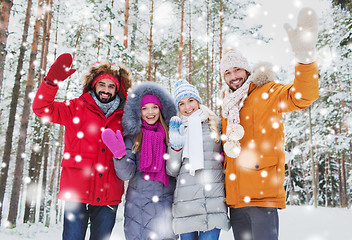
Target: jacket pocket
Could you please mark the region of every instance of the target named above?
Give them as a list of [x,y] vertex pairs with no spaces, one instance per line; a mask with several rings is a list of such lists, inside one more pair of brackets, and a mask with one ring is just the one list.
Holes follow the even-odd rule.
[[89,197],[94,186],[92,184],[92,179],[94,178],[92,168],[92,158],[87,158],[86,156],[74,155],[68,156],[67,152],[65,157],[62,161],[61,165],[62,169],[61,179],[60,185],[61,191],[65,192],[65,200],[82,201],[86,201]]
[[253,200],[257,199],[277,197],[279,193],[279,185],[278,162],[278,157],[264,157],[257,162],[250,165],[240,166],[239,171],[239,178],[238,176],[240,197],[243,198],[250,198],[247,200]]
[[108,164],[110,165],[110,169],[108,173],[107,180],[107,187],[108,185],[107,194],[107,201],[120,201],[124,192],[124,181],[118,178],[115,172],[113,161],[113,160]]

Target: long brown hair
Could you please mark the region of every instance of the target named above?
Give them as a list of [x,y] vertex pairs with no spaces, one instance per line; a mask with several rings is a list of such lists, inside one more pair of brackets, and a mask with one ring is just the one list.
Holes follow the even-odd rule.
[[[137,152],[141,150],[142,141],[143,137],[142,130],[140,130],[135,136],[135,140],[132,149],[133,152]],[[160,121],[160,122],[164,129],[165,133],[165,143],[167,147],[168,145],[168,128],[162,115],[160,110],[160,115],[158,121]]]

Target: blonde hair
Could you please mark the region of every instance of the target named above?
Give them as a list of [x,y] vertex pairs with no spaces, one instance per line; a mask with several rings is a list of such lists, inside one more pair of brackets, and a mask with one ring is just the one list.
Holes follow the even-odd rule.
[[[141,150],[141,148],[143,136],[142,130],[140,130],[135,136],[135,140],[132,149],[133,152],[137,152]],[[167,147],[168,145],[168,128],[164,119],[162,116],[161,111],[160,112],[160,116],[158,120],[160,122],[164,129],[165,133],[165,143]]]
[[220,141],[220,139],[218,127],[219,120],[217,115],[212,111],[204,105],[200,104],[199,106],[202,111],[207,115],[208,115],[209,122],[209,126],[211,131],[211,135],[214,140],[214,142],[219,143]]
[[[219,120],[217,115],[207,107],[204,105],[199,103],[199,107],[203,112],[205,114],[208,116],[209,127],[211,132],[211,136],[214,140],[215,143],[219,143],[220,141],[220,137],[218,129]],[[182,115],[179,110],[178,112],[178,116],[182,119]]]

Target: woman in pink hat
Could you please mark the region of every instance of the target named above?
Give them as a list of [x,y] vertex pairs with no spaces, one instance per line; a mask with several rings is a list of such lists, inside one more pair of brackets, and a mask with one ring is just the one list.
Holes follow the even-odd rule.
[[171,117],[177,113],[172,98],[168,92],[158,84],[150,82],[146,82],[139,85],[129,92],[122,123],[125,138],[123,139],[120,131],[115,132],[109,129],[105,130],[102,135],[102,139],[114,155],[114,163],[117,176],[122,180],[129,181],[126,195],[124,229],[126,239],[177,239],[172,230],[172,217],[171,208],[175,186],[175,179],[166,175],[165,160],[168,142],[168,125]]

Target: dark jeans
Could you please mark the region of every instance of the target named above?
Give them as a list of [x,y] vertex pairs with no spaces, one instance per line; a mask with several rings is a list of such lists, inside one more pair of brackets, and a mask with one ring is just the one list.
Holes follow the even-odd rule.
[[71,202],[65,201],[64,217],[63,240],[84,240],[89,220],[90,222],[90,240],[103,240],[109,239],[113,228],[114,227],[118,205],[95,206],[77,202]]
[[[180,239],[183,240],[215,240],[219,239],[220,231],[220,229],[215,228],[215,229],[208,231],[191,232],[189,233],[180,234]],[[199,232],[199,236],[198,234]]]
[[244,207],[242,208],[230,208],[230,221],[235,239],[236,240],[278,240],[279,224],[277,208],[265,207]]

